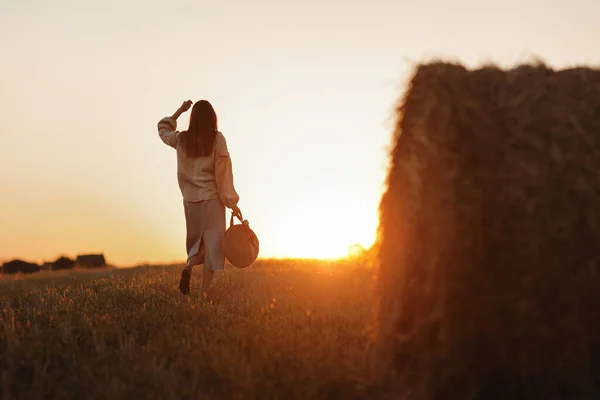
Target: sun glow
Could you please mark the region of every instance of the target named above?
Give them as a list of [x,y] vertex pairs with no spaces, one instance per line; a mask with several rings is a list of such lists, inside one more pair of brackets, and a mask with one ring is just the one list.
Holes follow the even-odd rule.
[[[327,207],[321,210],[313,208],[310,215],[303,218],[295,218],[292,222],[290,218],[281,218],[282,224],[271,221],[269,225],[275,225],[281,229],[280,233],[275,234],[263,235],[262,245],[267,250],[260,255],[267,257],[294,258],[309,258],[332,259],[348,256],[348,248],[356,243],[365,248],[369,248],[375,240],[377,224],[377,218],[368,219],[370,213],[365,213],[354,218],[335,218]],[[257,234],[261,234],[260,227],[263,223],[258,223]]]

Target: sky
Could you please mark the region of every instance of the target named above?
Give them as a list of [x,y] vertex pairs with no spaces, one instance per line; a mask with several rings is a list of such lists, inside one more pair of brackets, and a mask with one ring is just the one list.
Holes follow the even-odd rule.
[[[376,237],[379,198],[383,192],[394,121],[394,109],[416,64],[437,59],[460,62],[472,67],[491,61],[506,66],[539,58],[555,68],[579,64],[600,65],[597,41],[600,36],[600,2],[596,0],[495,1],[447,0],[300,0],[116,0],[0,0],[0,189],[0,260],[19,258],[39,262],[90,252],[103,252],[111,264],[126,266],[141,263],[177,262],[185,259],[185,224],[181,194],[177,185],[175,151],[162,143],[155,128],[159,119],[173,113],[184,100],[208,99],[215,108],[231,154],[240,208],[261,242],[260,257],[337,257],[346,255],[351,244],[371,245]],[[179,128],[186,129],[190,113],[181,116]]]

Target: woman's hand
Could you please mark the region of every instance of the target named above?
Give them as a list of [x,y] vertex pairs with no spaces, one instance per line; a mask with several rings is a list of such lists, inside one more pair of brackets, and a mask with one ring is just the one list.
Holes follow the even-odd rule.
[[236,217],[241,221],[243,221],[242,213],[237,205],[234,205],[232,208],[231,206],[232,214]]
[[189,109],[193,103],[191,100],[186,100],[188,101],[184,101],[177,111],[170,117],[176,120],[177,120],[180,115],[188,110],[190,110]]
[[192,106],[193,102],[190,100],[185,100],[180,107],[180,109],[182,112],[182,113],[187,111]]

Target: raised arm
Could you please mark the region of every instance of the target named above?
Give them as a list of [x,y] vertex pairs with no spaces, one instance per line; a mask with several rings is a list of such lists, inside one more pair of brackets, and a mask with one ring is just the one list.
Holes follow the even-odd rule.
[[157,123],[158,131],[159,135],[163,142],[168,145],[174,148],[176,147],[176,145],[179,133],[177,130],[177,120],[182,113],[186,111],[191,107],[192,103],[189,99],[183,103],[172,116],[163,118]]
[[224,137],[221,133],[217,133],[215,140],[215,169],[217,185],[220,201],[227,207],[231,209],[235,212],[239,212],[237,205],[239,201],[239,196],[235,189],[233,179],[232,164],[226,141]]

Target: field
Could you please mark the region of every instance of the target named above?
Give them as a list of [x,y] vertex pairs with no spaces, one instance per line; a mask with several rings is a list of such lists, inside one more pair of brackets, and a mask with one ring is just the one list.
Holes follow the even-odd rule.
[[228,269],[214,278],[215,300],[208,304],[199,298],[200,269],[194,271],[191,296],[185,297],[177,291],[180,267],[144,267],[90,271],[44,272],[30,276],[4,277],[0,278],[0,399],[43,399],[66,398],[89,399],[167,399],[233,398],[238,399],[274,399],[385,398],[383,390],[370,383],[367,364],[372,306],[371,289],[373,270],[367,266],[351,262],[264,261],[246,270]]

